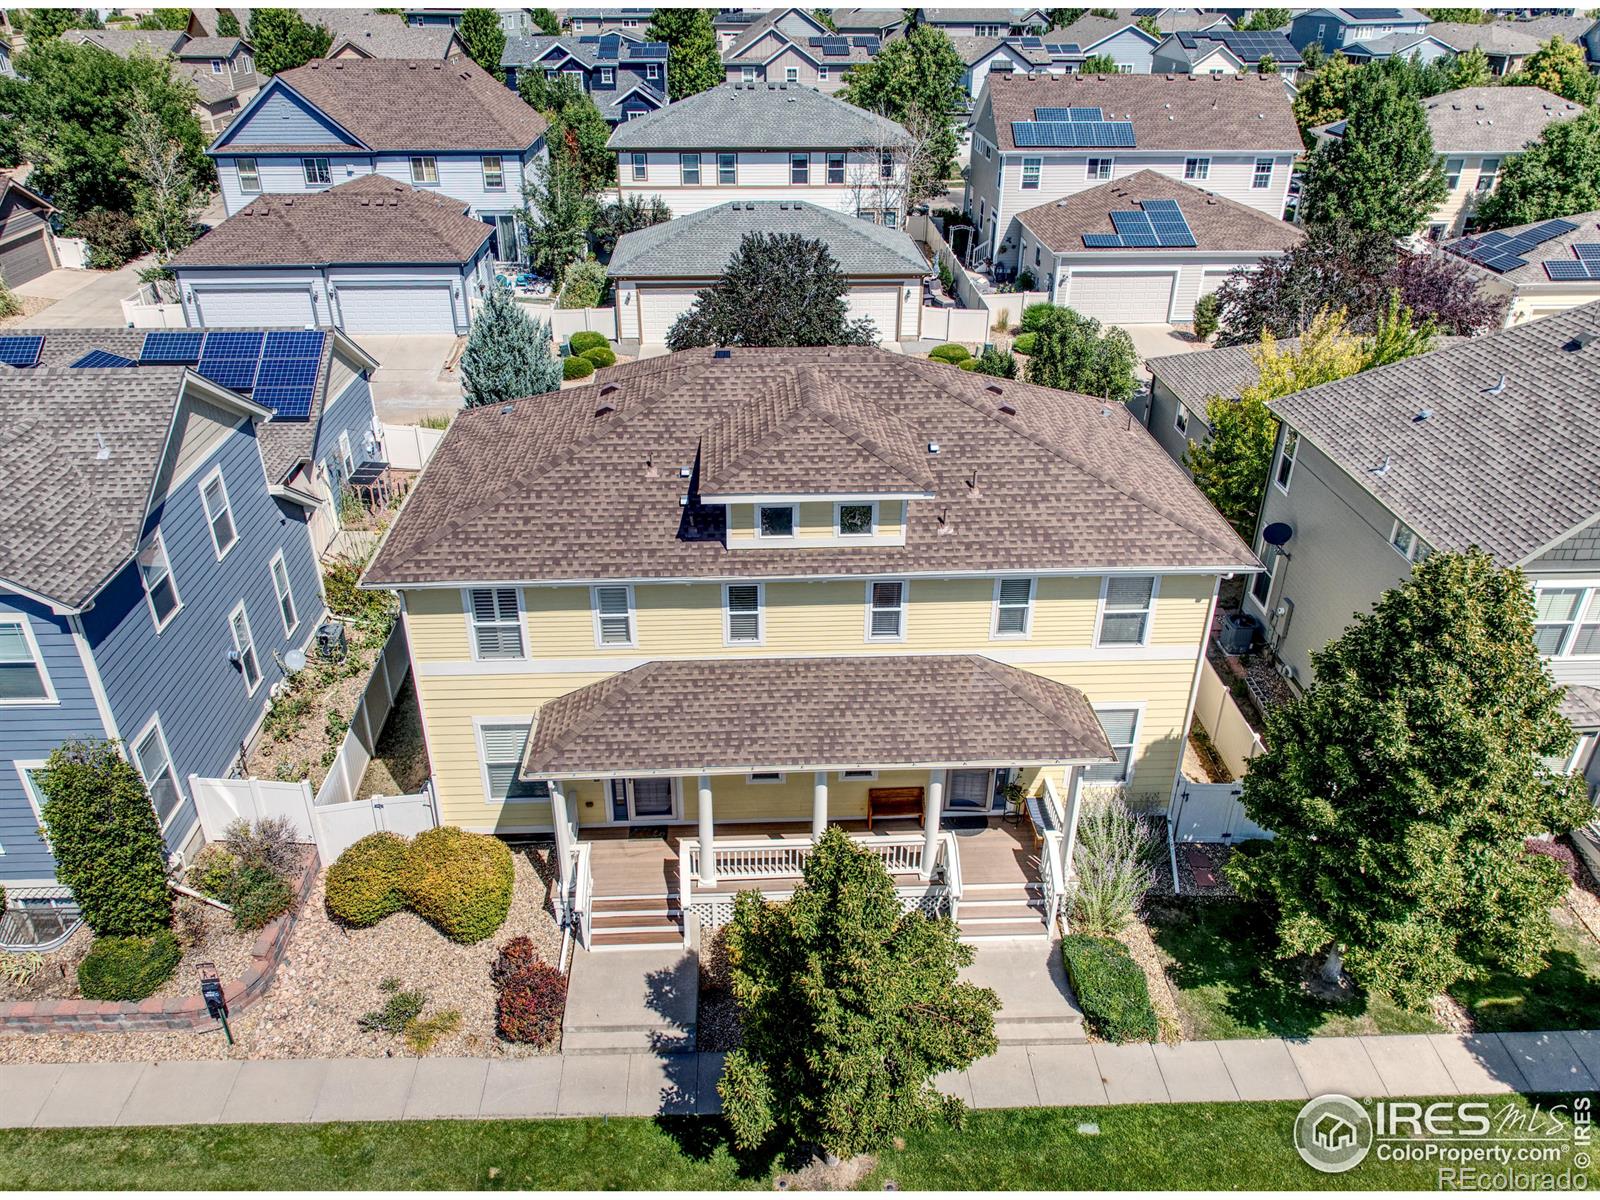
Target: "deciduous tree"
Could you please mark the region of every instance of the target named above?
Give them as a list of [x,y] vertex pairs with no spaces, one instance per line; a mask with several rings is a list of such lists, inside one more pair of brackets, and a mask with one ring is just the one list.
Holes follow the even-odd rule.
[[962,1068],[995,1050],[994,1019],[999,999],[992,990],[959,980],[958,973],[974,956],[951,921],[904,910],[891,878],[875,855],[856,846],[838,826],[830,826],[805,864],[803,880],[788,903],[769,903],[756,890],[739,893],[727,935],[733,991],[743,1010],[743,1046],[729,1055],[719,1089],[737,1145],[752,1148],[775,1136],[791,1147],[814,1146],[843,1157],[881,1149],[894,1137],[960,1116],[962,1105],[932,1085],[936,1074]]
[[704,8],[662,8],[656,10],[646,33],[648,40],[666,43],[668,47],[667,80],[670,101],[675,101],[699,93],[724,82],[725,76],[711,10]]
[[1540,221],[1600,208],[1600,115],[1591,110],[1571,120],[1552,123],[1523,153],[1505,159],[1494,190],[1480,202],[1474,213],[1481,226],[1489,229]]
[[460,363],[466,407],[490,405],[557,390],[562,382],[562,366],[554,351],[550,326],[525,314],[505,286],[496,283],[490,289],[473,320]]
[[670,208],[659,195],[642,196],[638,194],[629,194],[621,199],[601,205],[593,220],[591,228],[591,240],[598,256],[608,262],[619,239],[625,234],[663,223],[672,219]]
[[507,41],[497,12],[490,9],[471,8],[463,10],[457,32],[469,57],[482,69],[503,81],[506,76],[500,62]]
[[596,208],[595,201],[583,185],[579,169],[565,155],[557,153],[537,163],[534,180],[525,186],[522,215],[529,256],[535,267],[552,280],[558,280],[568,264],[584,255],[588,233]]
[[241,37],[242,31],[238,17],[232,9],[221,9],[219,14],[216,32],[218,36],[227,37]]
[[70,8],[33,7],[13,10],[13,17],[20,16],[19,27],[31,46],[58,38],[67,29],[92,27],[85,10]]
[[1341,119],[1357,76],[1357,68],[1342,54],[1336,53],[1325,60],[1321,66],[1308,74],[1302,74],[1298,80],[1299,90],[1293,102],[1294,113],[1304,138],[1309,142],[1312,129]]
[[1465,52],[1451,58],[1446,66],[1449,86],[1446,90],[1491,86],[1495,81],[1486,53],[1480,47],[1473,47]]
[[1118,68],[1116,60],[1112,55],[1103,53],[1090,56],[1084,59],[1079,68],[1079,72],[1084,75],[1113,75],[1118,73]]
[[1489,10],[1477,8],[1432,8],[1423,10],[1432,22],[1466,24],[1484,24],[1493,21],[1493,15]]
[[912,203],[917,203],[943,190],[942,184],[956,172],[955,158],[959,147],[958,116],[968,98],[960,82],[966,66],[944,30],[921,24],[906,35],[888,42],[874,59],[851,67],[838,96],[854,105],[886,117],[910,129],[914,138],[925,146],[922,165],[912,171],[910,183]]
[[257,73],[268,76],[303,65],[312,59],[325,56],[331,46],[331,35],[326,27],[306,22],[295,9],[275,8],[253,9],[249,20],[249,40],[254,50]]
[[1259,31],[1268,32],[1282,29],[1288,25],[1292,17],[1291,9],[1283,8],[1267,8],[1256,10],[1250,14],[1238,28],[1243,31]]
[[1456,982],[1501,969],[1528,976],[1541,969],[1553,936],[1549,910],[1569,886],[1552,860],[1524,852],[1525,838],[1565,831],[1594,816],[1581,778],[1550,770],[1544,760],[1568,753],[1575,739],[1533,640],[1534,604],[1525,577],[1475,550],[1431,555],[1313,659],[1315,680],[1301,697],[1268,712],[1267,745],[1244,780],[1243,803],[1251,819],[1275,833],[1255,854],[1236,856],[1224,870],[1241,894],[1270,908],[1284,957],[1324,956],[1324,977],[1337,980],[1342,967],[1358,985],[1417,1008]]
[[1129,335],[1117,326],[1102,330],[1099,322],[1068,307],[1051,306],[1047,311],[1035,314],[1031,322],[1036,338],[1026,368],[1027,382],[1121,402],[1131,399],[1137,388],[1135,377],[1138,358]]
[[1503,81],[1506,86],[1537,86],[1580,104],[1590,105],[1595,102],[1600,80],[1589,71],[1584,52],[1578,45],[1560,37],[1553,37],[1524,61],[1521,70]]
[[187,29],[191,11],[186,8],[156,8],[139,19],[135,27],[140,30],[183,31]]
[[611,131],[590,95],[564,73],[550,80],[541,71],[519,73],[518,90],[524,101],[541,112],[547,120],[546,143],[553,158],[560,158],[575,171],[579,186],[592,198],[616,180],[616,156],[606,148]]
[[132,214],[145,244],[157,253],[162,263],[194,241],[196,234],[196,223],[207,198],[197,182],[194,165],[181,142],[169,135],[152,110],[147,96],[139,92],[134,98],[129,116],[124,157],[133,179],[134,198]]

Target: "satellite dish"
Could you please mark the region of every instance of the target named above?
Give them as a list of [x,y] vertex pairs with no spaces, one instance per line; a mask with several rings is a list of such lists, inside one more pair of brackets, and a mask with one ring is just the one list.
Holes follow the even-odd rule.
[[289,672],[297,672],[305,668],[308,660],[306,654],[301,650],[296,649],[287,651],[284,656],[284,663]]
[[1268,544],[1280,548],[1288,542],[1293,536],[1293,528],[1286,523],[1276,522],[1268,525],[1263,532],[1263,539]]

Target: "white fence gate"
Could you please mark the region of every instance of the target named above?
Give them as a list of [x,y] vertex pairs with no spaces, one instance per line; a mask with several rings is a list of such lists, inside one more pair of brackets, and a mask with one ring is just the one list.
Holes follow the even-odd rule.
[[323,864],[331,863],[344,849],[366,835],[384,830],[408,836],[439,824],[431,791],[426,788],[419,793],[324,805],[313,800],[308,783],[189,776],[189,785],[207,842],[221,840],[228,825],[237,820],[252,822],[271,817],[288,817],[303,840],[316,845]]
[[1173,836],[1177,841],[1204,842],[1237,842],[1249,839],[1272,838],[1273,833],[1248,819],[1241,801],[1242,787],[1239,783],[1203,784],[1180,778],[1171,809],[1171,825]]
[[444,430],[413,425],[382,423],[382,439],[388,461],[393,468],[408,470],[420,470],[425,465],[444,436]]

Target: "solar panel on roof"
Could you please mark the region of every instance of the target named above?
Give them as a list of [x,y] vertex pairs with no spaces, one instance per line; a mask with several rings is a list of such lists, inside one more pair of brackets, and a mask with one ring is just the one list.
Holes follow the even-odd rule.
[[261,356],[263,362],[284,359],[309,359],[314,361],[320,359],[326,336],[323,331],[273,331],[266,334]]
[[1030,49],[1037,49],[1042,48],[1043,44],[1042,38],[1034,36],[1022,37],[1020,44],[1025,48]]
[[137,363],[122,356],[100,349],[93,349],[69,365],[74,368],[112,368],[135,367]]
[[199,361],[204,334],[199,332],[161,331],[146,333],[138,361],[142,364],[193,364]]
[[1083,234],[1084,245],[1088,248],[1116,248],[1122,245],[1121,237],[1115,233],[1092,232]]
[[211,332],[206,336],[197,370],[201,375],[223,386],[236,390],[247,391],[253,387],[265,336],[261,331]]
[[1132,147],[1136,145],[1132,122],[1123,121],[1013,121],[1011,125],[1014,142],[1020,147]]
[[1581,243],[1573,246],[1573,250],[1579,259],[1585,261],[1600,261],[1600,243]]
[[1585,280],[1590,277],[1587,264],[1580,260],[1572,259],[1568,260],[1547,260],[1542,264],[1548,277],[1555,281],[1570,281]]
[[44,340],[43,336],[2,336],[0,340],[0,362],[15,367],[31,367],[38,363]]

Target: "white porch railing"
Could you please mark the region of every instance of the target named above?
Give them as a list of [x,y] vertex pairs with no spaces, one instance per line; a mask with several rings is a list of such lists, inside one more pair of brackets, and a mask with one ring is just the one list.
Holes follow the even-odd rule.
[[593,888],[591,864],[591,847],[590,843],[578,842],[570,852],[571,881],[570,890],[561,897],[558,918],[586,949],[590,947],[593,900]]
[[963,882],[961,873],[957,840],[954,833],[946,831],[940,834],[940,857],[936,867],[942,867],[948,898],[949,915],[954,922],[959,920],[959,906],[963,891]]
[[[795,878],[802,876],[805,863],[816,847],[809,836],[750,839],[716,838],[713,851],[716,880],[738,881]],[[923,866],[924,839],[922,834],[852,837],[856,845],[876,855],[890,874],[920,874]],[[702,852],[698,839],[683,839],[680,843],[680,860],[686,860],[688,877],[702,881]]]
[[1046,925],[1053,931],[1066,894],[1067,888],[1061,865],[1064,839],[1062,833],[1056,830],[1047,830],[1043,836],[1043,851],[1041,855],[1041,875]]

